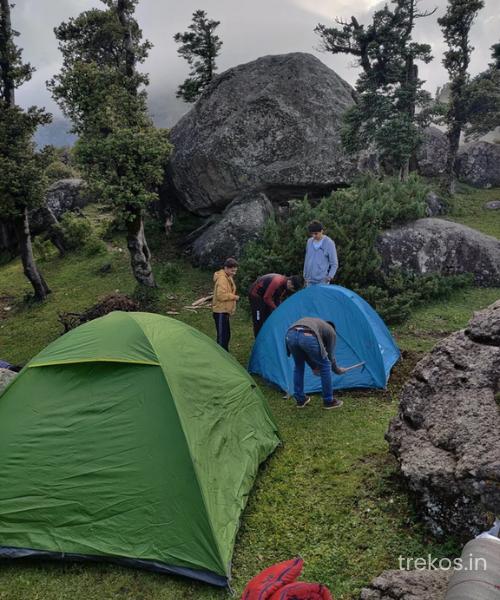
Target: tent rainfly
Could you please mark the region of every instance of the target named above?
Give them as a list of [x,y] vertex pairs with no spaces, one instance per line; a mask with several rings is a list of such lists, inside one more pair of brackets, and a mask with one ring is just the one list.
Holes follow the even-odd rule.
[[31,360],[0,397],[0,558],[36,557],[105,560],[188,576],[217,585],[226,585],[230,576],[230,563],[239,520],[260,465],[279,444],[278,432],[264,397],[246,371],[232,357],[201,332],[176,320],[154,314],[115,312],[78,327],[55,341]]

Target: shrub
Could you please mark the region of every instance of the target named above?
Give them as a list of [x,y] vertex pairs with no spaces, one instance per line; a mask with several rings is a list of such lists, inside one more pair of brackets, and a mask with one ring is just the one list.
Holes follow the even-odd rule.
[[61,218],[58,225],[66,242],[68,250],[83,251],[87,256],[91,256],[106,252],[106,245],[97,236],[89,219],[71,212],[67,212]]
[[70,166],[59,160],[50,163],[45,170],[45,174],[49,180],[50,183],[53,183],[59,180],[63,179],[74,178],[79,176],[78,172]]
[[335,282],[359,293],[389,322],[400,321],[407,317],[412,307],[424,299],[429,299],[460,285],[466,285],[468,278],[451,278],[447,281],[437,276],[420,277],[395,271],[386,276],[381,269],[381,259],[376,247],[376,241],[380,232],[393,226],[425,216],[425,198],[429,190],[418,177],[412,176],[405,184],[391,177],[381,181],[369,176],[360,179],[350,188],[337,191],[314,206],[307,199],[290,202],[290,216],[283,222],[268,221],[260,240],[247,244],[240,262],[241,288],[246,290],[258,275],[269,272],[292,274],[301,273],[307,236],[306,225],[313,219],[319,219],[324,225],[327,232],[336,242],[340,265]]

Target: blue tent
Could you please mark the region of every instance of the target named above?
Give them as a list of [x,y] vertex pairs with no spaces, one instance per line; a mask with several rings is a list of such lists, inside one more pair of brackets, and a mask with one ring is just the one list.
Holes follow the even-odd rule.
[[[293,393],[293,359],[286,354],[285,337],[288,328],[297,320],[304,317],[316,317],[331,321],[336,325],[337,337],[335,356],[339,366],[348,366],[364,361],[364,365],[341,376],[333,374],[333,389],[356,388],[385,388],[392,368],[400,356],[400,352],[385,324],[373,308],[356,293],[337,285],[321,285],[307,288],[293,295],[280,305],[267,320],[257,336],[250,359],[248,371],[257,374],[291,394]],[[305,382],[305,393],[313,393],[321,390],[321,382],[319,377],[314,376],[310,368],[306,365]]]

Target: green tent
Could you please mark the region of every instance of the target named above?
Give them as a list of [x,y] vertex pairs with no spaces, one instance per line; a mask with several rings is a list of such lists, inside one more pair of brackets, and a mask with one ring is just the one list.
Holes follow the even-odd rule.
[[116,312],[85,324],[59,338],[31,360],[0,397],[0,557],[14,558],[36,556],[114,561],[172,573],[178,573],[224,586],[230,576],[230,563],[239,521],[259,466],[279,444],[278,432],[264,397],[246,371],[210,338],[180,321],[153,314]]

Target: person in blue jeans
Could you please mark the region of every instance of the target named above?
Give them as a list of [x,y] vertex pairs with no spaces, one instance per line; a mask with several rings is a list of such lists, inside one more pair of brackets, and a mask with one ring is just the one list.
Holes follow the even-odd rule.
[[323,401],[323,407],[328,410],[342,406],[342,401],[333,398],[332,370],[339,375],[344,373],[348,370],[337,365],[334,356],[334,352],[336,341],[336,333],[334,323],[317,318],[307,317],[296,321],[288,330],[286,336],[286,346],[288,356],[292,355],[294,362],[294,396],[298,408],[304,408],[310,401],[310,397],[306,397],[304,393],[304,381],[305,363],[309,365],[315,374],[321,377]]
[[307,242],[304,263],[303,275],[306,287],[323,284],[330,284],[333,280],[338,268],[338,260],[336,248],[334,241],[324,233],[324,227],[319,221],[315,220],[308,224],[308,231],[310,236]]

